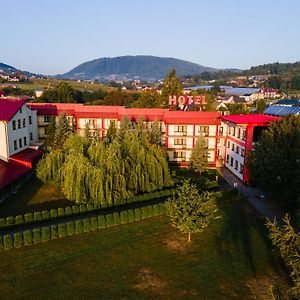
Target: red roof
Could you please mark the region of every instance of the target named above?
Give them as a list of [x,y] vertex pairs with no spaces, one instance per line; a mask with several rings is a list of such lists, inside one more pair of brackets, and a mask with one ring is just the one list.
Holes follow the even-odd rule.
[[28,103],[27,105],[33,110],[37,110],[37,114],[40,115],[58,116],[62,113],[64,112],[68,115],[74,115],[75,109],[76,109],[84,104],[76,104],[56,103]]
[[1,160],[0,161],[0,189],[4,188],[5,187],[14,182],[23,175],[30,171],[30,168],[26,167],[26,166],[11,162],[8,163]]
[[218,112],[202,112],[180,111],[168,111],[168,110],[164,112],[164,121],[168,124],[194,124],[215,125],[220,125],[219,114]]
[[12,119],[13,117],[26,101],[25,99],[21,99],[7,98],[0,98],[0,120],[4,121],[8,121]]
[[31,148],[28,148],[18,153],[11,156],[10,155],[10,160],[17,163],[25,166],[29,168],[32,168],[33,163],[37,158],[41,156],[43,152],[38,150],[35,150]]
[[221,116],[220,118],[224,121],[228,121],[232,123],[239,124],[256,124],[266,123],[266,124],[272,121],[275,121],[279,119],[278,117],[271,116],[260,114],[246,114],[248,115],[242,114],[236,114],[238,115],[233,115]]

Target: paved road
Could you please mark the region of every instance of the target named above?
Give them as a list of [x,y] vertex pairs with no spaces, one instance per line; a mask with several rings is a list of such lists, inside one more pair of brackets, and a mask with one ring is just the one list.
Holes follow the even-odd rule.
[[243,182],[233,175],[229,170],[224,167],[216,168],[220,175],[222,175],[229,185],[238,189],[241,194],[252,204],[261,215],[266,217],[270,219],[274,219],[275,217],[280,220],[282,216],[269,206],[265,203],[261,196],[263,193],[262,191],[256,188],[249,187],[244,185]]

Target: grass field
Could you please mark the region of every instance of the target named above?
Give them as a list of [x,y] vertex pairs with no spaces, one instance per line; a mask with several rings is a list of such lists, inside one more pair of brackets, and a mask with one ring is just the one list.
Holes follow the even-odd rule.
[[279,260],[271,249],[260,221],[246,202],[235,198],[230,197],[218,201],[222,217],[214,221],[206,232],[192,235],[191,245],[186,244],[186,237],[170,226],[168,217],[158,217],[131,224],[119,226],[92,233],[79,235],[19,249],[1,252],[0,267],[0,291],[1,299],[271,299],[269,291],[273,285],[282,291],[283,299],[286,299],[287,282]]
[[27,182],[28,183],[23,184],[16,194],[14,194],[10,197],[0,204],[0,217],[12,216],[40,210],[47,209],[69,206],[74,204],[74,202],[68,201],[59,189],[54,185],[50,183],[44,183],[42,182],[34,176]]

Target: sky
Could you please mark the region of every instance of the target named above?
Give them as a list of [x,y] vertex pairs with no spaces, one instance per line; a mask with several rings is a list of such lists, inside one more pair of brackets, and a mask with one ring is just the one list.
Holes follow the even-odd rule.
[[49,75],[64,73],[84,62],[103,57],[111,57],[127,55],[150,55],[183,59],[206,66],[218,68],[234,68],[245,69],[255,65],[274,62],[294,62],[300,60],[300,0],[212,0],[208,1],[196,0],[153,0],[149,1],[137,0],[106,0],[9,0],[0,0],[0,21],[1,29],[0,52],[0,61],[22,70]]

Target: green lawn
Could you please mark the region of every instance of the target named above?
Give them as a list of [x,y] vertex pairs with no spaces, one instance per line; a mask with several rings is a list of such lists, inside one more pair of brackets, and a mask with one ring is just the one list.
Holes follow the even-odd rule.
[[231,196],[218,201],[222,217],[214,221],[206,232],[192,235],[191,245],[186,244],[186,237],[170,226],[168,217],[157,217],[139,222],[115,227],[96,232],[79,235],[19,249],[14,249],[0,253],[0,291],[1,299],[271,299],[268,291],[272,285],[276,285],[284,295],[287,288],[286,279],[279,260],[271,250],[260,220],[246,202]]
[[50,183],[44,183],[34,176],[22,186],[17,192],[0,204],[0,217],[10,216],[14,215],[23,214],[27,212],[32,212],[40,210],[62,207],[69,206],[74,204],[74,202],[68,201],[59,189],[54,185]]

